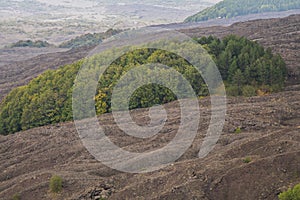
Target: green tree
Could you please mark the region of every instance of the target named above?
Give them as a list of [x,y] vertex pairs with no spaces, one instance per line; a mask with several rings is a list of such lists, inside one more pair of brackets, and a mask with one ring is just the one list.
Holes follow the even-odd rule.
[[237,69],[234,74],[232,79],[233,85],[234,83],[237,87],[238,89],[238,91],[239,96],[242,92],[242,87],[244,83],[244,79],[245,81],[242,71],[239,69]]
[[293,188],[291,190],[291,188],[284,192],[280,193],[278,197],[279,197],[280,200],[300,200],[300,184],[297,185]]

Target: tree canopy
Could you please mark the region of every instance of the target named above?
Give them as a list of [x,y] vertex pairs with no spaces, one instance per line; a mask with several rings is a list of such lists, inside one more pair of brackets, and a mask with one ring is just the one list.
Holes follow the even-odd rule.
[[223,0],[215,5],[204,10],[194,15],[187,18],[184,22],[192,22],[205,21],[210,19],[223,18],[230,18],[245,15],[259,13],[275,11],[285,11],[295,9],[300,9],[300,0],[258,0],[260,1],[254,0]]

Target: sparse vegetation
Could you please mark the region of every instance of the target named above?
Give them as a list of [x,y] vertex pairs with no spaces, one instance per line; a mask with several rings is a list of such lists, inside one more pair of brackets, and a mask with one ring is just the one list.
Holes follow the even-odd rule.
[[278,196],[280,200],[300,200],[300,184],[296,184],[298,185],[294,186],[294,188],[291,188],[284,192],[283,192]]
[[62,191],[62,183],[63,181],[61,177],[57,175],[53,175],[50,180],[49,185],[49,187],[50,191],[54,193],[58,193]]

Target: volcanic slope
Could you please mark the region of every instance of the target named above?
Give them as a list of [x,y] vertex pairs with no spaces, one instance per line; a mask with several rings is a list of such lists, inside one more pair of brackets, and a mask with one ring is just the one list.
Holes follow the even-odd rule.
[[[95,199],[100,196],[110,199],[229,199],[241,199],[241,195],[246,200],[266,199],[273,200],[282,191],[295,184],[300,182],[300,90],[299,86],[288,87],[285,92],[260,97],[244,98],[229,98],[225,127],[222,135],[213,151],[203,159],[196,158],[206,132],[210,117],[210,102],[208,97],[200,100],[201,119],[198,135],[189,149],[175,164],[154,172],[143,174],[136,174],[124,173],[108,168],[92,157],[82,144],[72,122],[37,128],[7,136],[0,136],[0,199],[8,199],[18,192],[23,199],[50,199],[54,197],[49,192],[49,179],[54,174],[60,175],[63,179],[63,191],[55,198],[60,199]],[[168,120],[161,133],[146,140],[126,136],[116,125],[111,114],[103,114],[99,119],[108,137],[117,145],[129,151],[136,152],[143,152],[161,148],[167,144],[176,134],[180,121],[180,110],[177,102],[164,105],[168,115]],[[144,109],[132,110],[132,116],[141,126],[149,123],[148,110]],[[240,126],[241,132],[235,130]]]

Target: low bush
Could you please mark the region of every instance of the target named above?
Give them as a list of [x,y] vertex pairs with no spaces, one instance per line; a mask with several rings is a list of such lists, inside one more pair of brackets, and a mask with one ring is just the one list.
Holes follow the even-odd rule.
[[53,175],[50,180],[49,187],[51,192],[56,193],[57,193],[61,192],[62,188],[62,178],[60,176],[54,175]]
[[249,157],[247,157],[243,159],[243,162],[245,163],[249,163],[253,160]]
[[238,134],[242,132],[240,127],[238,127],[235,129],[235,133]]

